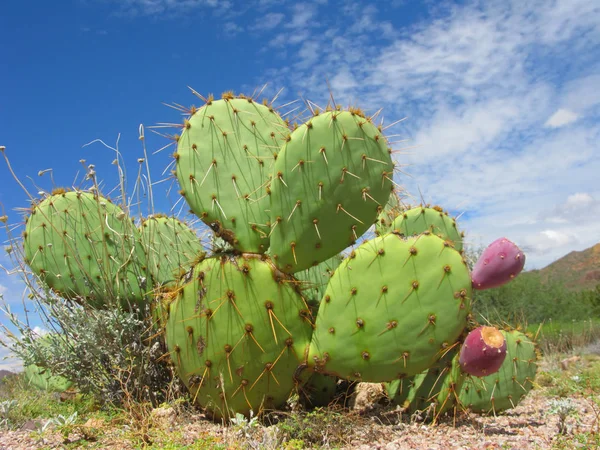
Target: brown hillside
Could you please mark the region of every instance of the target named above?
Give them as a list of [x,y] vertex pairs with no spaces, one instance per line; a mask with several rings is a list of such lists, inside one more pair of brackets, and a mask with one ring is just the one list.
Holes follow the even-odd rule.
[[568,288],[574,290],[585,290],[594,289],[600,282],[600,243],[582,251],[574,251],[561,258],[542,269],[538,271],[544,283],[549,280],[561,282]]

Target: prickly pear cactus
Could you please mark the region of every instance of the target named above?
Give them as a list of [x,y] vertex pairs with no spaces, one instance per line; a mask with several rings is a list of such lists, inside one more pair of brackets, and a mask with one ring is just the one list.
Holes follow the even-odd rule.
[[146,257],[138,230],[122,209],[103,197],[87,192],[58,190],[33,206],[30,215],[27,219],[23,242],[26,262],[42,281],[64,298],[83,302],[96,306],[105,306],[119,304],[128,307],[130,303],[144,303],[147,286],[147,268]]
[[24,368],[25,377],[27,381],[27,383],[39,389],[52,392],[63,392],[71,387],[74,384],[69,380],[61,376],[53,375],[52,374],[49,369],[32,364],[30,364]]
[[435,419],[440,415],[458,406],[458,395],[466,378],[460,367],[458,360],[458,352],[455,348],[445,354],[445,355],[429,369],[409,379],[397,380],[386,384],[387,393],[392,403],[401,406],[411,412],[425,410],[431,407],[431,418]]
[[501,286],[515,278],[524,268],[526,257],[519,247],[509,240],[505,238],[499,238],[488,246],[480,256],[473,269],[473,288],[483,290]]
[[309,380],[302,386],[301,392],[304,404],[308,407],[327,407],[335,398],[337,390],[337,384],[339,379],[335,376],[331,376],[319,373],[313,373]]
[[524,333],[515,330],[513,331],[502,331],[506,339],[507,345],[507,355],[502,365],[497,373],[480,378],[476,377],[469,377],[464,384],[459,396],[461,402],[464,408],[470,408],[473,412],[486,413],[498,413],[515,407],[533,387],[533,381],[537,371],[537,361],[538,357],[535,343]]
[[388,199],[392,189],[393,165],[386,139],[378,128],[358,110],[342,111],[335,110],[317,114],[292,132],[283,146],[274,165],[270,199],[271,247],[269,251],[278,267],[289,273],[294,273],[308,268],[335,255],[356,241],[375,221],[379,212]]
[[425,231],[429,231],[434,234],[452,243],[457,251],[461,252],[463,248],[463,234],[457,228],[456,220],[450,217],[441,207],[437,206],[432,207],[426,206],[418,206],[406,210],[399,214],[397,218],[392,223],[391,228],[407,236],[418,235]]
[[443,350],[456,341],[466,325],[471,301],[471,281],[468,269],[460,253],[444,240],[427,232],[417,237],[404,238],[395,232],[363,243],[338,267],[330,281],[319,309],[307,363],[316,371],[333,374],[343,378],[372,382],[387,381],[417,374],[430,367],[440,356]]
[[336,255],[323,262],[304,271],[299,272],[294,275],[299,282],[299,286],[307,302],[313,309],[315,315],[328,283],[331,277],[337,268],[344,259],[342,255]]
[[176,158],[176,172],[182,194],[194,213],[213,229],[217,235],[241,251],[263,253],[269,248],[269,187],[273,163],[277,159],[281,145],[289,135],[288,127],[278,114],[269,106],[259,104],[250,98],[236,98],[230,93],[226,93],[220,101],[210,99],[185,122],[184,130],[178,140]]
[[494,327],[485,326],[481,326],[469,332],[462,345],[460,352],[460,366],[465,373],[478,377],[496,373],[502,365],[506,356],[506,340],[502,332]]
[[397,192],[394,189],[383,209],[379,215],[375,224],[375,230],[378,235],[383,235],[392,230],[392,223],[401,213],[403,209],[402,203]]
[[140,228],[142,239],[148,255],[148,265],[154,281],[158,287],[173,285],[178,278],[190,269],[193,264],[202,260],[206,256],[201,243],[195,232],[188,226],[176,218],[158,214],[143,220]]
[[295,281],[278,270],[271,264],[255,256],[235,257],[224,255],[218,258],[208,258],[195,267],[191,279],[178,291],[169,308],[169,316],[166,328],[166,339],[171,357],[181,378],[189,389],[194,400],[207,409],[216,418],[228,417],[232,413],[250,414],[281,406],[295,387],[294,375],[304,356],[310,340],[312,329],[308,307],[295,287]]

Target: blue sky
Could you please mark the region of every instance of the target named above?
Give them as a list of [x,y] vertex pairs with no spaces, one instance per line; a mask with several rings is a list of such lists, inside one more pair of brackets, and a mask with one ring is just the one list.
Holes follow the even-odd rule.
[[[395,177],[415,199],[440,204],[460,216],[469,244],[483,245],[502,235],[516,241],[527,253],[527,269],[539,268],[571,251],[584,249],[600,241],[600,52],[600,4],[588,0],[479,2],[355,1],[312,0],[301,2],[278,0],[65,0],[57,2],[6,0],[0,6],[0,27],[3,43],[0,47],[0,139],[14,168],[32,193],[53,187],[48,173],[38,178],[38,171],[51,168],[56,185],[71,185],[83,159],[94,165],[109,187],[117,181],[111,151],[99,144],[83,145],[98,138],[113,146],[120,134],[119,147],[132,174],[143,151],[138,139],[138,126],[180,120],[178,113],[160,103],[200,104],[187,88],[188,84],[203,94],[231,91],[250,93],[268,83],[264,95],[271,98],[281,87],[280,105],[301,96],[322,105],[328,101],[328,79],[338,103],[359,105],[373,113],[382,106],[386,124],[407,116],[406,120],[388,131],[415,148],[395,156],[411,176]],[[0,201],[12,225],[23,221],[14,208],[28,206],[27,197],[0,160]],[[17,278],[0,273],[0,290],[15,312],[19,313],[22,287]],[[166,195],[166,182],[154,188],[159,210],[168,211],[176,197]],[[169,163],[168,150],[149,158],[155,180]],[[153,152],[168,142],[146,131],[148,151]]]

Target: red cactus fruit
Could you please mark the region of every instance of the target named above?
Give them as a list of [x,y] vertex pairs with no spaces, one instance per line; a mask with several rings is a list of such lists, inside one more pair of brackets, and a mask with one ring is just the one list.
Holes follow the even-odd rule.
[[517,276],[523,269],[525,262],[525,255],[516,244],[505,238],[499,238],[486,248],[476,263],[471,275],[474,289],[482,290],[497,287],[507,283]]
[[506,356],[506,341],[502,333],[494,327],[482,326],[470,332],[464,342],[460,352],[459,362],[463,371],[471,375],[479,377],[490,375],[498,371],[503,363]]

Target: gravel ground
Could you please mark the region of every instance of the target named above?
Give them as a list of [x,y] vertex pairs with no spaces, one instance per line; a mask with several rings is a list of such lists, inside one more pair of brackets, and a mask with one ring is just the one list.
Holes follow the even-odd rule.
[[[463,414],[455,419],[448,418],[435,425],[413,422],[403,423],[396,412],[384,409],[367,414],[348,413],[352,424],[351,431],[331,447],[353,449],[535,449],[546,449],[561,444],[563,448],[577,448],[576,433],[597,432],[598,418],[590,399],[579,397],[572,398],[578,412],[566,419],[567,435],[559,435],[559,418],[557,414],[549,414],[550,400],[538,391],[533,391],[517,408],[497,417],[485,417]],[[258,427],[253,429],[244,437],[241,431],[221,426],[205,420],[200,416],[194,416],[184,419],[167,419],[162,423],[166,433],[177,433],[181,445],[190,444],[199,439],[220,444],[227,448],[282,448],[273,432],[273,427]],[[0,449],[66,448],[59,433],[47,432],[42,437],[31,431],[11,431],[0,434]],[[95,448],[118,449],[136,448],[124,436],[120,427],[103,426],[104,433],[95,444]],[[71,443],[68,448],[76,448],[78,436],[74,433],[70,437]],[[580,448],[591,448],[586,444],[581,444]],[[322,444],[328,445],[326,436]]]

